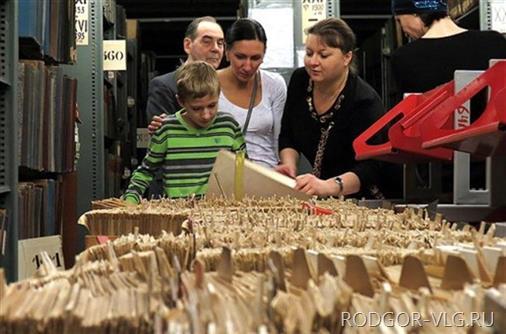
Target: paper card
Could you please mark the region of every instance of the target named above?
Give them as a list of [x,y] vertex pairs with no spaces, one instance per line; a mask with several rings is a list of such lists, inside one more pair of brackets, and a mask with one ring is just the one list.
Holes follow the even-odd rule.
[[490,10],[490,29],[503,33],[506,33],[506,1],[502,0],[491,0],[487,2],[489,2]]
[[137,148],[148,148],[150,143],[151,137],[147,128],[137,128]]
[[127,69],[126,40],[103,40],[103,71],[123,71]]
[[302,37],[302,41],[305,41],[306,35],[306,30],[312,26],[319,21],[325,19],[327,15],[326,1],[322,0],[302,0],[301,11],[301,22],[302,32],[301,30]]
[[98,244],[105,244],[109,241],[110,241],[109,237],[104,235],[97,235],[96,237]]
[[[263,197],[269,197],[274,195],[283,196],[292,196],[303,200],[307,200],[311,197],[294,189],[296,181],[269,168],[259,165],[248,160],[244,161],[243,180],[236,180],[243,183],[244,195],[248,196]],[[221,196],[230,198],[234,198],[235,182],[234,176],[235,174],[235,154],[228,151],[220,151],[218,155],[209,179],[209,184],[207,194],[209,196]]]
[[75,25],[76,45],[78,46],[82,45],[85,46],[89,44],[89,0],[75,0]]
[[32,276],[39,268],[43,261],[40,253],[46,251],[52,261],[57,269],[64,270],[64,260],[62,248],[62,240],[60,235],[53,236],[44,237],[20,240],[18,242],[18,279],[21,280]]
[[496,270],[499,259],[502,255],[502,249],[497,247],[494,247],[484,246],[482,250],[485,263],[489,272],[494,273]]

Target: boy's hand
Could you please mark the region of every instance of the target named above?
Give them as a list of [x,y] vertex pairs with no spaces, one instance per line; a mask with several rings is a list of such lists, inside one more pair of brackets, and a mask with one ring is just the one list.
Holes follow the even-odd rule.
[[125,206],[128,207],[133,207],[138,205],[138,204],[131,201],[126,200],[125,202]]
[[126,207],[135,206],[137,206],[139,204],[135,198],[131,196],[123,196],[122,199]]
[[164,113],[158,116],[154,116],[151,122],[148,126],[148,131],[150,135],[152,135],[162,126],[164,122],[167,117],[167,114]]

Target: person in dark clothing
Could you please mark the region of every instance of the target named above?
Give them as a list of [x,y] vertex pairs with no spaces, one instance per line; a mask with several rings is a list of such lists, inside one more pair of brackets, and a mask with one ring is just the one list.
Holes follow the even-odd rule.
[[[448,16],[447,0],[429,0],[425,1],[403,0],[392,0],[392,10],[404,33],[415,41],[396,49],[392,56],[392,67],[393,75],[400,93],[423,93],[454,79],[455,70],[484,70],[488,68],[490,59],[506,59],[506,39],[499,33],[495,31],[483,31],[467,30],[459,26]],[[487,97],[485,89],[471,100],[471,122],[480,116],[486,105]],[[471,184],[473,188],[480,188],[484,187],[483,173],[484,163],[478,162],[473,164],[471,178]],[[452,191],[452,166],[443,166],[443,192],[448,193]],[[417,175],[420,183],[426,183],[428,172],[423,166],[417,166]]]
[[394,14],[404,32],[415,41],[403,46],[395,51],[392,56],[392,70],[398,87],[402,93],[418,93],[427,91],[453,79],[455,70],[484,70],[489,67],[489,59],[506,59],[506,39],[499,33],[495,31],[481,31],[467,30],[460,27],[448,16],[446,1],[439,0],[429,1],[393,0],[392,5]]
[[[351,70],[355,40],[354,33],[344,21],[334,18],[330,18],[317,23],[309,29],[306,43],[305,68],[296,69],[290,80],[279,140],[280,163],[275,170],[296,179],[296,188],[308,194],[324,197],[329,196],[350,195],[371,197],[369,190],[374,188],[380,172],[380,163],[376,161],[356,161],[352,144],[353,140],[379,118],[385,111],[377,92]],[[313,166],[313,173],[296,176],[298,157],[302,152]]]
[[[205,61],[217,69],[221,62],[224,51],[224,33],[214,17],[206,16],[194,19],[188,26],[186,30],[183,42],[184,51],[188,56],[186,63],[199,60]],[[176,85],[175,76],[176,70],[169,73],[155,77],[150,82],[146,110],[148,122],[151,122],[155,116],[174,114],[181,108],[176,98]]]

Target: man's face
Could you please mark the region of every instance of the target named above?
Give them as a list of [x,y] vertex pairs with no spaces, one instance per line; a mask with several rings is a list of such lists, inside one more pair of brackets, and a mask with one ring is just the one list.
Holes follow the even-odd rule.
[[184,39],[184,49],[188,56],[188,61],[194,61],[201,60],[206,62],[213,66],[216,70],[219,66],[223,57],[224,47],[224,35],[222,29],[217,23],[204,21],[199,24],[196,32],[196,36],[193,40],[188,37]]
[[185,111],[182,115],[188,124],[194,128],[198,129],[207,128],[213,121],[216,115],[218,108],[218,102],[219,96],[207,95],[208,96],[187,101],[183,101],[178,98],[179,103],[184,107]]

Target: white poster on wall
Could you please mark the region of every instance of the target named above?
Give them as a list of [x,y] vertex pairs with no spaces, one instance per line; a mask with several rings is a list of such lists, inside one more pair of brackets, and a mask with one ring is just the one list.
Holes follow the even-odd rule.
[[306,37],[306,30],[317,22],[326,18],[326,14],[327,10],[326,5],[326,0],[302,0],[301,11],[302,23],[301,27],[302,27],[301,35],[302,33],[302,41],[305,41]]
[[500,32],[504,34],[506,33],[506,0],[496,0],[490,2],[491,16],[491,29]]
[[104,53],[103,70],[106,71],[119,71],[126,70],[127,66],[126,41],[124,40],[104,40],[103,43],[103,55]]
[[89,25],[89,0],[75,0],[75,21],[76,41],[76,45],[88,45]]
[[292,68],[294,62],[293,17],[293,8],[255,8],[250,11],[250,17],[261,23],[265,30],[267,35],[267,48],[262,67],[265,68]]

